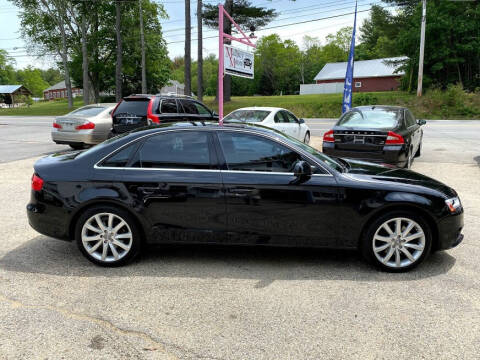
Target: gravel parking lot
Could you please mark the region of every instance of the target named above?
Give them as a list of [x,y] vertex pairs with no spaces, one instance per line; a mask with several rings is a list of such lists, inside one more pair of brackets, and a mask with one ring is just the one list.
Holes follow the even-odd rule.
[[[405,358],[471,359],[480,357],[480,249],[479,245],[480,223],[480,122],[444,122],[426,125],[423,156],[414,163],[414,170],[439,179],[457,190],[465,206],[465,240],[458,248],[436,253],[416,270],[406,274],[380,273],[366,265],[355,252],[293,249],[188,246],[153,249],[136,262],[124,268],[107,269],[94,266],[82,257],[75,244],[56,240],[38,234],[28,226],[25,210],[30,194],[30,180],[33,164],[40,154],[56,150],[46,137],[50,129],[32,121],[37,128],[36,137],[7,125],[0,127],[1,136],[9,141],[0,145],[3,161],[0,165],[0,223],[4,234],[0,254],[0,358],[13,359],[34,358],[201,359],[274,359]],[[330,120],[310,120],[309,124],[317,136],[332,125]],[[11,123],[12,119],[0,119],[0,123]],[[12,144],[18,146],[17,154],[11,148]]]

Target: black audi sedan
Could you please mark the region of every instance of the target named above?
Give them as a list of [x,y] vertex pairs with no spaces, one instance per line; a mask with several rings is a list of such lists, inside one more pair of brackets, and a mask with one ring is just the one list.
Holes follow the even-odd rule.
[[40,233],[59,239],[76,241],[82,253],[91,261],[99,265],[112,266],[124,264],[136,256],[144,244],[166,244],[202,243],[312,247],[359,248],[366,259],[384,270],[395,272],[410,270],[423,261],[431,251],[452,248],[462,241],[463,209],[457,194],[453,189],[429,177],[407,170],[365,162],[328,157],[315,149],[281,133],[260,126],[237,124],[174,123],[123,134],[85,151],[48,156],[37,161],[34,166],[31,197],[27,210],[30,225]]
[[392,164],[401,167],[410,168],[414,158],[420,156],[423,132],[420,126],[426,124],[425,120],[417,120],[409,109],[401,107],[389,106],[359,106],[343,114],[333,128],[324,134],[323,139],[322,151],[326,154],[339,157],[360,159],[372,162]]

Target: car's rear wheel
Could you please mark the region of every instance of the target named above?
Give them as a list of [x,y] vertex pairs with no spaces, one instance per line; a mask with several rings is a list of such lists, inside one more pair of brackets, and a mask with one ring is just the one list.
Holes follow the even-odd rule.
[[70,143],[69,145],[71,148],[75,150],[79,150],[84,148],[84,144],[82,143]]
[[310,133],[307,131],[304,138],[304,142],[305,144],[309,144],[310,140]]
[[430,253],[432,240],[429,226],[420,216],[407,212],[391,212],[381,217],[372,223],[364,234],[361,246],[362,253],[367,260],[382,270],[392,272],[403,272],[411,270],[420,264]]
[[84,212],[77,221],[75,233],[77,244],[86,258],[96,264],[103,266],[120,266],[130,261],[139,253],[140,245],[140,233],[133,218],[129,213],[122,209],[111,206],[95,206]]

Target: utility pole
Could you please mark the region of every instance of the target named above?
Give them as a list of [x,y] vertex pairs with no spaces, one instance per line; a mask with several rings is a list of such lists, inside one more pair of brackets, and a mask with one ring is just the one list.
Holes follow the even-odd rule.
[[185,61],[184,59],[185,64],[184,79],[185,87],[184,94],[191,96],[191,29],[190,6],[190,0],[185,0]]
[[116,102],[119,102],[122,98],[122,67],[123,69],[122,62],[122,46],[121,23],[121,0],[115,0],[116,20],[116,27],[115,25],[117,45],[116,50],[116,60],[115,83],[115,90]]
[[418,77],[417,96],[420,97],[422,96],[423,75],[424,55],[425,37],[426,15],[426,0],[422,0],[422,13],[421,28],[420,43],[419,66],[418,73]]
[[202,0],[197,0],[197,25],[198,31],[197,35],[198,39],[197,62],[197,96],[198,100],[203,101],[203,51],[202,46],[203,48],[202,31]]
[[141,52],[141,91],[143,94],[147,94],[146,70],[145,57],[145,51],[144,32],[143,15],[142,4],[142,0],[139,0],[139,10],[140,30]]

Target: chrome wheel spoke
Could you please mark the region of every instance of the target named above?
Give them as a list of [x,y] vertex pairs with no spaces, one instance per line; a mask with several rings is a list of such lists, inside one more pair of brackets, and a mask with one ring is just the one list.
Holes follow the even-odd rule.
[[389,261],[393,254],[395,250],[392,246],[389,251],[383,260],[383,263],[387,263]]
[[114,240],[112,243],[116,246],[117,246],[123,249],[124,250],[128,251],[130,248],[130,246],[123,243],[117,240]]
[[116,227],[112,229],[113,234],[114,233],[117,233],[119,229],[120,230],[123,226],[127,225],[126,224],[122,219],[121,222],[115,226]]
[[398,268],[399,266],[400,268],[401,262],[400,252],[398,248],[396,248],[395,251],[395,264]]
[[105,261],[106,259],[107,254],[108,250],[108,244],[105,242],[103,242],[103,248],[102,253],[101,260]]
[[387,224],[389,223],[386,223],[382,225],[382,228],[386,230],[387,231],[389,235],[393,235],[394,234],[389,225]]
[[98,233],[103,233],[103,231],[99,228],[95,227],[91,224],[87,224],[86,227],[88,230]]
[[107,227],[111,229],[113,225],[113,214],[109,214],[108,219],[108,225],[106,226],[109,226]]
[[395,227],[395,235],[400,235],[402,233],[401,228],[401,219],[397,218],[396,220]]
[[382,236],[378,235],[377,234],[374,238],[374,240],[383,241],[381,242],[386,242],[390,243],[392,239],[389,237]]
[[97,250],[99,246],[103,243],[102,241],[98,241],[95,245],[88,249],[86,250],[91,254]]
[[406,237],[404,237],[404,240],[407,242],[417,239],[425,235],[424,234],[424,233],[420,231],[421,232],[416,233],[412,235],[410,235]]
[[92,241],[101,240],[101,236],[100,235],[96,235],[94,236],[86,236],[82,238],[82,240],[88,242]]
[[409,222],[407,226],[403,232],[402,231],[402,235],[403,237],[407,236],[414,226],[414,223],[413,222]]
[[404,247],[402,247],[401,250],[412,263],[413,261],[414,263],[415,259],[409,251]]
[[115,260],[118,260],[119,259],[119,255],[114,245],[115,244],[109,243],[109,246],[113,255]]
[[126,233],[122,234],[119,234],[115,236],[115,239],[129,239],[133,236],[132,235],[131,233]]
[[392,244],[389,243],[385,244],[381,246],[374,248],[375,253],[376,252],[380,252],[390,247],[391,245]]
[[105,231],[106,229],[104,224],[102,220],[101,219],[100,215],[95,215],[95,219],[97,223],[97,224],[101,230],[101,231]]
[[413,244],[409,243],[405,243],[403,246],[407,248],[410,248],[415,250],[422,251],[424,248],[424,246],[422,245]]

